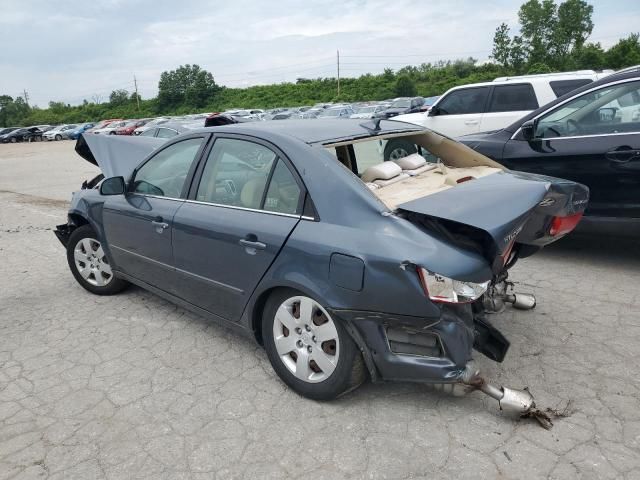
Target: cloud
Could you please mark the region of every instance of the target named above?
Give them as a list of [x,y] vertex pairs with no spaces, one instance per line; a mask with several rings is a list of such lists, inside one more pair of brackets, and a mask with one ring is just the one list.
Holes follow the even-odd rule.
[[[293,80],[301,76],[334,76],[336,49],[341,51],[341,71],[344,77],[382,71],[386,65],[396,69],[403,65],[470,56],[484,60],[489,55],[494,29],[504,21],[515,27],[520,0],[486,0],[480,9],[476,0],[333,0],[317,1],[281,0],[277,2],[238,0],[231,2],[195,0],[184,2],[164,0],[134,2],[119,0],[92,2],[77,0],[63,2],[6,0],[0,20],[0,66],[1,78],[0,93],[15,96],[27,88],[33,103],[45,106],[50,99],[78,103],[97,94],[105,98],[115,88],[133,89],[133,74],[137,77],[142,97],[155,96],[160,73],[186,63],[195,63],[212,72],[218,83],[233,87]],[[596,6],[594,40],[596,33],[613,41],[636,28],[638,15],[622,15],[623,3],[633,10],[632,1],[600,0]]]

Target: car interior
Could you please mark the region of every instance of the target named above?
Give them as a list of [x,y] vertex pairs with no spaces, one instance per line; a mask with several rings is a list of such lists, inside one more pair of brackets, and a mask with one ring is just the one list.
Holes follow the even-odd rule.
[[607,134],[630,132],[640,132],[640,82],[631,82],[627,84],[611,86],[601,90],[585,94],[563,105],[540,119],[536,129],[536,138],[549,138],[582,135]]
[[[467,147],[433,132],[402,137],[414,143],[418,152],[392,161],[380,162],[381,154],[381,142],[377,139],[369,139],[348,144],[342,144],[328,147],[340,163],[360,178],[373,194],[392,210],[400,204],[454,187],[464,182],[503,171],[504,167]],[[394,138],[389,135],[386,139]]]

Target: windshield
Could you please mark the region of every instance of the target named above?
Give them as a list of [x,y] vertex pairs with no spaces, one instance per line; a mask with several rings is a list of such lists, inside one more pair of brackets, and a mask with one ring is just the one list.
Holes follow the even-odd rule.
[[392,103],[391,108],[405,108],[409,107],[411,102],[410,99],[398,99]]
[[369,106],[367,107],[363,107],[359,109],[358,109],[357,113],[371,113],[375,112],[376,108],[375,106]]
[[335,117],[339,116],[342,109],[329,109],[324,111],[318,116],[325,117]]

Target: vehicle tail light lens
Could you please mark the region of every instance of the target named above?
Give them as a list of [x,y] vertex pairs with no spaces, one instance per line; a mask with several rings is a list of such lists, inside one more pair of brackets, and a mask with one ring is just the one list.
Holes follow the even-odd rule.
[[438,303],[468,303],[476,300],[482,296],[487,289],[490,282],[479,283],[467,282],[452,279],[429,271],[423,268],[419,267],[418,272],[422,286],[426,296],[431,300]]
[[554,217],[551,223],[549,233],[551,236],[555,236],[564,235],[572,231],[577,225],[583,216],[583,212],[581,212],[576,214],[568,216],[562,217]]

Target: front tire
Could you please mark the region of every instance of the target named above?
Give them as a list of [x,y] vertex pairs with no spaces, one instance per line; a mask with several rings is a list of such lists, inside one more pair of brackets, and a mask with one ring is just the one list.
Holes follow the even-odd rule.
[[56,141],[58,141],[62,140],[62,136],[58,134],[56,134],[54,138],[55,138]]
[[85,225],[78,228],[70,235],[67,247],[67,258],[69,267],[77,282],[84,288],[90,292],[99,295],[112,295],[118,293],[129,285],[126,281],[115,277],[101,244],[91,226]]
[[262,332],[266,351],[272,366],[280,378],[292,389],[302,396],[316,400],[331,400],[356,388],[366,379],[366,373],[361,353],[348,333],[340,322],[332,317],[322,305],[313,299],[291,289],[275,291],[268,300],[263,311]]

